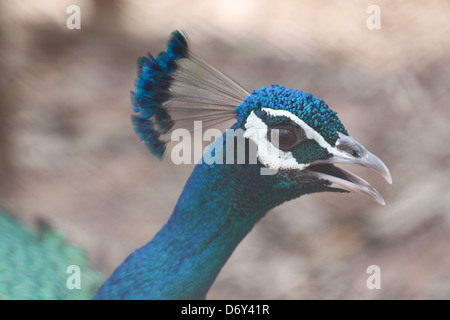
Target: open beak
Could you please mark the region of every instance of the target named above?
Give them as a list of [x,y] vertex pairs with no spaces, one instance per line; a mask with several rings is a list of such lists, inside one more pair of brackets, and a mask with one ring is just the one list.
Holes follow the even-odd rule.
[[388,183],[392,184],[392,177],[386,165],[377,157],[368,151],[358,142],[351,137],[341,134],[336,143],[336,151],[331,158],[314,162],[304,171],[306,173],[329,182],[331,187],[345,190],[351,192],[355,192],[366,196],[382,205],[385,205],[385,201],[379,193],[370,184],[360,177],[334,165],[335,164],[357,164],[371,169],[377,172],[386,179]]

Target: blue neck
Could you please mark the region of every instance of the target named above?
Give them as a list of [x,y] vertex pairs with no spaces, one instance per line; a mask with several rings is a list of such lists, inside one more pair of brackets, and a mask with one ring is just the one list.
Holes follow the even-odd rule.
[[236,247],[252,228],[269,210],[285,201],[313,191],[304,189],[298,182],[280,179],[274,175],[265,176],[260,174],[260,165],[242,165],[198,164],[187,182],[170,219],[151,241],[130,255],[104,284],[94,298],[99,299],[203,299],[221,269]]

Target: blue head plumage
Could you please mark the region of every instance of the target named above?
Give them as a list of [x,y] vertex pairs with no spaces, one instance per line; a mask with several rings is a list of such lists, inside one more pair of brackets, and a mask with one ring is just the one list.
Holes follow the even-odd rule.
[[279,85],[274,85],[253,91],[236,110],[237,114],[238,123],[243,124],[251,111],[263,108],[269,108],[275,110],[285,110],[290,112],[302,120],[308,125],[324,137],[327,142],[333,145],[338,138],[338,132],[348,135],[346,130],[338,118],[336,112],[330,109],[326,103],[322,100],[317,98],[310,94],[294,89],[289,89]]

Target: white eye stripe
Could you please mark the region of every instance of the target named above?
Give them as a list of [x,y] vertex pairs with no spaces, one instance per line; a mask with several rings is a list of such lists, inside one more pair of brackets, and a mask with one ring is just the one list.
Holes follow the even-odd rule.
[[307,138],[316,141],[321,147],[326,149],[330,153],[336,156],[347,158],[352,158],[346,153],[341,151],[335,147],[331,146],[321,135],[302,120],[290,112],[285,110],[276,110],[268,108],[263,108],[260,110],[264,111],[270,115],[275,116],[283,116],[288,118],[298,125],[303,129],[305,133]]
[[[260,162],[270,169],[295,169],[302,170],[309,166],[309,164],[298,163],[290,151],[289,152],[285,152],[275,147],[267,138],[268,126],[252,111],[247,118],[245,125],[246,130],[244,133],[244,137],[253,141],[258,147],[257,155]],[[342,159],[353,159],[350,155],[332,146],[316,131],[299,118],[290,112],[285,110],[275,110],[268,108],[262,108],[261,110],[273,116],[283,116],[288,118],[301,127],[308,139],[316,141],[322,148],[326,149],[329,153]]]
[[280,169],[297,169],[302,170],[308,166],[307,164],[299,164],[293,156],[291,152],[284,152],[273,145],[267,138],[268,126],[258,117],[252,111],[247,118],[245,125],[246,130],[244,134],[244,137],[252,140],[257,146],[257,154],[259,161],[269,168],[277,170]]

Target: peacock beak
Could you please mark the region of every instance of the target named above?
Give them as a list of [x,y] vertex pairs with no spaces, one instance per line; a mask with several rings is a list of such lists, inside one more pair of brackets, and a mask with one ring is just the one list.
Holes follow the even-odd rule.
[[385,201],[376,189],[363,179],[356,175],[335,165],[336,164],[357,164],[375,171],[385,178],[388,183],[392,184],[392,178],[388,168],[380,159],[370,152],[363,146],[353,138],[341,134],[335,145],[335,151],[329,159],[317,161],[313,162],[305,171],[309,174],[321,179],[328,181],[330,187],[344,190],[361,194],[368,197],[382,205],[385,205]]

